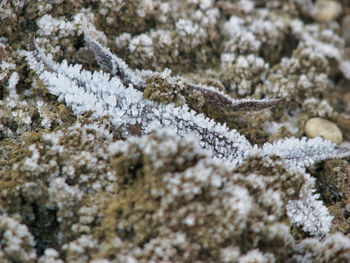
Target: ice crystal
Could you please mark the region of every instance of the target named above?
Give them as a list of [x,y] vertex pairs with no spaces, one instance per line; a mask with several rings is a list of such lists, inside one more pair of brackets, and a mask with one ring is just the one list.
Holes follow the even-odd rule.
[[[243,163],[244,159],[257,154],[262,157],[276,155],[282,157],[285,161],[287,169],[303,168],[323,159],[349,156],[348,152],[338,148],[333,144],[320,138],[312,139],[301,138],[303,139],[291,138],[278,141],[272,144],[266,143],[261,148],[251,145],[247,139],[235,130],[228,129],[225,124],[218,123],[206,116],[191,109],[188,104],[176,107],[174,103],[164,104],[155,102],[144,98],[142,93],[145,89],[146,77],[158,73],[146,71],[134,71],[129,68],[126,63],[96,41],[89,34],[85,33],[86,42],[94,52],[98,63],[110,73],[98,72],[90,72],[82,69],[82,65],[70,65],[65,61],[59,64],[55,62],[50,54],[46,55],[36,44],[32,42],[27,58],[31,68],[37,72],[51,94],[58,96],[58,101],[63,101],[70,106],[76,115],[81,115],[89,111],[93,112],[91,117],[97,119],[108,115],[115,130],[119,130],[125,139],[133,135],[146,135],[157,129],[166,127],[173,129],[181,138],[191,134],[198,138],[200,147],[210,152],[213,157],[231,162],[231,164],[236,165]],[[289,211],[292,221],[314,235],[321,235],[328,232],[331,219],[326,208],[310,194],[308,199],[305,193],[300,201],[289,205]],[[205,98],[206,102],[214,105],[219,108],[228,108],[232,110],[255,111],[272,107],[279,104],[282,100],[255,100],[251,99],[235,100],[211,87],[193,84],[183,79],[181,88],[184,93],[198,92]],[[170,85],[175,85],[175,80],[168,75]],[[323,216],[319,218],[315,216],[321,210]],[[191,224],[192,220],[188,217],[187,224]]]
[[334,261],[339,262],[346,262],[349,260],[350,250],[350,243],[348,238],[343,235],[337,233],[328,235],[323,242],[318,242],[314,239],[310,238],[305,239],[300,242],[297,247],[296,252],[293,256],[293,259],[295,259],[295,262],[301,263],[310,262],[330,262]]
[[[107,115],[111,116],[112,122],[116,129],[120,129],[125,137],[134,134],[148,134],[154,129],[161,127],[170,127],[175,129],[179,135],[184,136],[190,133],[200,138],[202,148],[210,150],[215,157],[229,160],[236,163],[240,163],[251,148],[250,143],[241,135],[237,131],[228,129],[225,124],[216,123],[203,115],[191,110],[186,104],[181,107],[177,107],[173,104],[164,105],[143,99],[143,91],[144,81],[127,67],[124,62],[99,45],[96,41],[88,40],[96,53],[98,61],[112,73],[113,77],[108,74],[100,72],[92,73],[81,69],[81,65],[69,66],[65,60],[61,65],[53,61],[50,54],[46,56],[39,48],[37,54],[29,54],[28,59],[31,67],[37,71],[51,93],[57,96],[59,101],[65,101],[67,105],[70,105],[76,114],[83,114],[89,111],[94,111],[92,117],[97,118]],[[230,103],[233,107],[246,109],[250,107],[258,110],[278,104],[279,100],[264,101],[250,100],[245,100],[238,102],[231,99],[227,95],[222,95],[213,89],[191,85],[189,89],[201,90],[205,96],[209,97],[211,101],[221,104]]]
[[323,205],[322,201],[318,200],[320,194],[314,194],[310,192],[304,199],[295,201],[290,201],[287,207],[288,214],[291,219],[292,223],[302,227],[303,231],[315,236],[323,236],[328,233],[332,222],[333,217],[329,215],[327,208]]
[[334,158],[340,158],[344,157],[349,156],[349,152],[345,149],[337,149],[336,144],[318,137],[311,139],[304,137],[300,139],[296,138],[288,138],[283,140],[279,140],[271,144],[269,143],[265,143],[262,148],[260,152],[267,155],[277,155],[285,159],[290,167],[305,167],[309,166],[318,161]]

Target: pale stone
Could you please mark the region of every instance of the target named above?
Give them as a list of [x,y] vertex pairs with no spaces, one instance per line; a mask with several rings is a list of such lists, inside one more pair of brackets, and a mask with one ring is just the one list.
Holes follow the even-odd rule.
[[320,0],[316,2],[316,6],[317,10],[315,15],[315,19],[322,22],[328,22],[333,20],[337,18],[342,12],[342,7],[340,3],[336,1]]
[[307,121],[307,122],[305,126],[305,131],[307,136],[313,138],[319,136],[325,139],[329,140],[338,144],[338,143],[342,142],[343,138],[342,132],[341,131],[337,126],[337,125],[330,121],[320,118],[312,118]]

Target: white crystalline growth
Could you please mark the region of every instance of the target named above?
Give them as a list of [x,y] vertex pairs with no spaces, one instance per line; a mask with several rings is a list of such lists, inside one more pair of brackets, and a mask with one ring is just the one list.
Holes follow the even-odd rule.
[[268,156],[271,155],[277,155],[281,157],[286,160],[290,167],[306,167],[318,161],[334,158],[341,158],[349,156],[349,151],[341,149],[337,149],[336,144],[328,140],[325,140],[319,137],[311,139],[304,137],[300,139],[296,138],[288,138],[283,140],[279,140],[273,143],[265,143],[262,148],[258,150],[260,154]]
[[38,162],[40,157],[40,153],[38,149],[37,149],[35,144],[31,144],[28,148],[32,153],[33,154],[29,157],[26,157],[24,160],[23,165],[21,169],[29,171],[33,171],[38,168],[39,168],[39,164]]
[[15,18],[16,16],[16,12],[25,6],[29,1],[29,0],[4,0],[0,1],[0,20],[2,20],[10,17],[11,18]]
[[189,36],[193,35],[199,30],[199,26],[197,24],[193,24],[192,21],[184,19],[179,19],[176,23],[176,29],[179,31],[180,35],[185,36]]
[[[335,144],[320,138],[306,139],[289,138],[272,143],[265,143],[263,147],[251,146],[247,139],[235,130],[229,130],[226,126],[192,110],[186,104],[177,108],[173,103],[164,105],[143,98],[142,88],[144,84],[144,74],[131,71],[126,64],[107,49],[99,46],[94,40],[87,37],[87,41],[96,49],[99,62],[109,70],[114,76],[101,72],[90,72],[81,69],[81,65],[69,66],[66,61],[60,64],[53,61],[50,55],[46,56],[40,49],[36,52],[29,52],[27,57],[29,64],[39,75],[41,79],[46,85],[50,93],[58,96],[58,100],[63,101],[70,106],[76,115],[81,115],[91,110],[93,118],[98,119],[108,115],[114,127],[122,132],[122,136],[126,138],[132,135],[146,135],[161,128],[169,128],[178,135],[182,137],[193,136],[199,140],[199,147],[209,151],[214,158],[231,161],[231,165],[238,165],[248,156],[256,154],[263,156],[277,155],[283,158],[287,169],[299,169],[312,164],[317,161],[329,158],[338,158],[349,156],[349,152],[341,149],[336,148]],[[331,223],[331,219],[326,208],[321,201],[316,200],[317,196],[313,194],[310,186],[303,194],[302,200],[291,202],[288,207],[288,212],[292,222],[302,227],[304,231],[309,232],[313,235],[323,235],[328,232]],[[207,88],[200,88],[203,93],[215,92]],[[236,100],[233,104],[242,102]]]
[[313,236],[317,236],[321,237],[328,233],[332,222],[333,217],[329,213],[328,209],[324,206],[322,201],[318,200],[319,194],[313,194],[311,191],[305,198],[300,200],[294,201],[289,201],[287,208],[287,213],[290,218],[291,222],[302,228],[303,231],[309,233]]
[[143,99],[143,93],[135,89],[131,83],[126,88],[122,83],[120,79],[116,76],[111,78],[109,74],[98,72],[92,73],[81,69],[81,65],[69,66],[66,61],[60,64],[55,63],[52,59],[50,55],[46,56],[41,52],[35,56],[31,53],[28,54],[28,59],[30,66],[40,74],[40,78],[43,80],[51,94],[58,96],[58,101],[64,101],[78,115],[83,114],[89,111],[93,112],[92,117],[97,119],[107,115],[109,115],[114,126],[122,131],[125,137],[133,134],[133,128],[137,126],[140,134],[149,134],[155,129],[163,127],[168,127],[173,129],[181,136],[185,136],[191,134],[199,138],[201,147],[210,151],[214,157],[231,161],[236,164],[240,164],[251,148],[250,144],[244,137],[234,130],[230,130],[224,125],[217,123],[201,114],[198,114],[187,106],[177,107],[173,104],[164,105]]
[[133,53],[137,51],[137,49],[139,49],[138,52],[141,52],[149,57],[153,57],[154,55],[153,43],[152,38],[145,34],[141,34],[131,39],[129,45],[129,49],[130,53]]
[[314,238],[308,238],[303,240],[298,244],[296,248],[296,252],[293,256],[294,262],[300,263],[319,262],[347,262],[347,259],[349,259],[350,251],[350,238],[340,233],[336,233],[327,235],[323,241],[321,242]]
[[39,31],[41,35],[45,35],[48,36],[53,35],[53,31],[54,32],[60,31],[60,34],[62,37],[73,36],[76,30],[76,25],[73,23],[69,21],[64,21],[64,19],[57,19],[48,14],[47,14],[43,16],[38,20]]
[[[284,140],[280,140],[272,144],[266,142],[262,148],[254,147],[241,135],[235,130],[229,130],[226,126],[192,110],[186,104],[181,107],[177,107],[173,104],[163,105],[143,98],[142,90],[145,84],[144,74],[135,72],[129,69],[125,62],[110,52],[108,48],[103,47],[86,33],[85,39],[93,49],[99,63],[112,73],[113,77],[106,73],[81,70],[81,65],[68,65],[66,61],[60,64],[53,61],[50,55],[45,55],[43,51],[37,48],[37,52],[29,53],[27,57],[31,67],[37,71],[51,93],[57,96],[60,101],[64,101],[78,115],[93,111],[92,117],[97,119],[109,115],[115,128],[121,130],[124,137],[137,134],[149,134],[155,129],[166,127],[174,129],[178,135],[183,136],[191,134],[199,138],[201,147],[210,151],[214,157],[230,161],[236,164],[241,163],[246,156],[257,153],[263,156],[277,155],[285,159],[290,167],[303,167],[311,165],[315,162],[329,158],[341,158],[350,154],[336,148],[335,144],[320,138],[310,139],[289,138]],[[234,101],[230,98],[226,98],[234,108],[249,101]],[[216,93],[208,87],[196,87],[204,93]],[[250,102],[259,103],[251,99]],[[222,99],[227,97],[221,94]]]
[[16,103],[19,99],[19,97],[16,91],[16,87],[19,81],[19,76],[17,72],[13,72],[10,77],[8,83],[7,89],[9,93],[8,99],[8,105],[11,109],[12,108],[16,107],[17,103]]
[[17,220],[11,217],[6,214],[0,214],[0,241],[1,239],[0,248],[0,262],[32,262],[36,259],[35,242],[34,238],[28,229],[26,225],[22,224]]

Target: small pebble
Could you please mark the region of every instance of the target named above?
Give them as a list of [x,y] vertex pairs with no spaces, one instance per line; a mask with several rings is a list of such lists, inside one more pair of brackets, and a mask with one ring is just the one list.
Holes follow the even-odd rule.
[[321,0],[317,0],[316,5],[317,11],[315,15],[315,19],[322,22],[329,22],[339,17],[339,16],[342,12],[342,6],[339,2],[335,1]]
[[343,137],[341,130],[337,127],[337,125],[332,122],[329,121],[321,118],[312,118],[307,121],[307,122],[305,126],[305,131],[307,136],[313,138],[319,136],[325,139],[327,139],[337,144],[343,141]]

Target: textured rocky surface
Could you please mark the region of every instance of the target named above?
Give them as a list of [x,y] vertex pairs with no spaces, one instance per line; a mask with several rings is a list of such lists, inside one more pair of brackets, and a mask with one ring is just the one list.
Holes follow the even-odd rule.
[[[0,4],[0,261],[5,262],[218,262],[350,262],[350,166],[348,158],[350,133],[350,51],[349,2],[320,0],[270,1],[225,1],[203,0],[172,1],[150,0],[124,1],[96,0],[4,1]],[[321,118],[332,122],[343,132],[343,142],[337,145],[319,138],[304,139],[307,120]],[[94,46],[94,41],[103,48],[109,47],[111,53],[99,57]],[[268,100],[275,102],[275,108],[254,112]],[[35,38],[36,48],[26,40]]]

